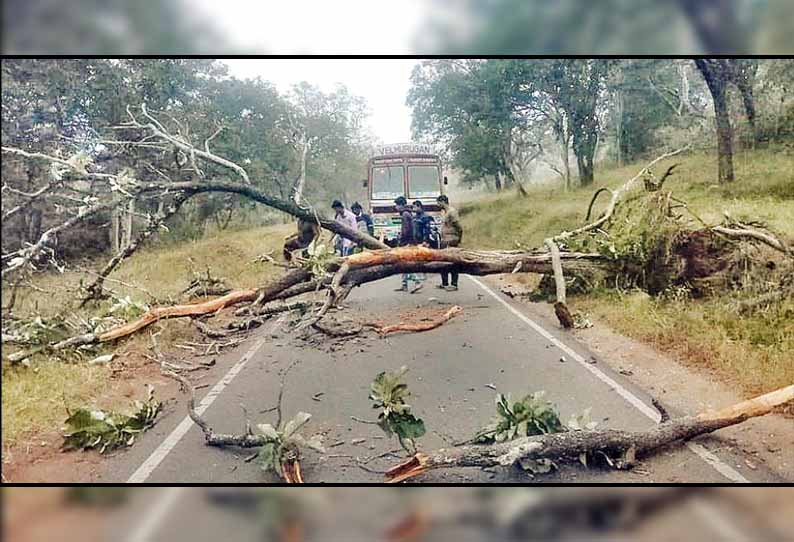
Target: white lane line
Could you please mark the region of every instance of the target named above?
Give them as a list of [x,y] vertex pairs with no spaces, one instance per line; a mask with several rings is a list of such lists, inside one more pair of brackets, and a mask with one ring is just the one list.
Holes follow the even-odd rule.
[[[632,405],[657,424],[661,421],[661,415],[657,410],[649,406],[630,391],[603,372],[596,366],[587,362],[584,358],[559,340],[546,330],[510,304],[474,276],[465,275],[517,317],[576,361],[587,370],[611,388]],[[740,483],[750,483],[750,481],[701,445],[688,441],[685,446],[729,480]]]
[[148,513],[144,514],[142,519],[132,533],[127,539],[127,542],[150,542],[152,535],[159,526],[185,489],[185,487],[178,486],[165,488],[157,500],[151,507]]
[[723,542],[750,542],[752,539],[744,532],[737,527],[735,523],[726,517],[726,514],[720,510],[712,503],[701,498],[693,498],[690,505],[697,515],[704,519],[709,527],[718,532],[719,537],[713,540]]
[[[144,483],[152,473],[192,427],[194,423],[188,415],[181,422],[128,479],[126,483]],[[246,353],[206,395],[195,409],[198,414],[202,415],[244,367],[249,360],[262,346],[274,330],[284,320],[283,315]]]

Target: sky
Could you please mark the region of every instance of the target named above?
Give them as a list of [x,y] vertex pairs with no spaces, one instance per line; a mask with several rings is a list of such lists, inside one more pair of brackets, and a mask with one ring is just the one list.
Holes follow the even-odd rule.
[[258,76],[275,84],[280,91],[287,92],[293,84],[305,81],[318,86],[324,91],[331,91],[341,82],[354,94],[366,98],[371,111],[369,126],[373,134],[384,143],[410,142],[411,109],[404,104],[410,85],[410,73],[418,60],[412,59],[222,59],[230,68],[231,74],[239,78],[252,78]]
[[237,39],[238,46],[256,48],[256,53],[283,54],[335,54],[356,52],[370,54],[388,53],[393,54],[412,52],[417,29],[428,13],[428,0],[377,1],[373,0],[189,0],[189,8],[197,10],[232,39],[236,36],[246,36],[245,41]]

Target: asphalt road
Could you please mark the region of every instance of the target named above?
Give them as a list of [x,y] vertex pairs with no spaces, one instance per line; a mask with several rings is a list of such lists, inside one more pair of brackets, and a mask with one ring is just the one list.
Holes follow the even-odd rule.
[[[256,494],[257,488],[226,489],[222,488],[168,487],[137,489],[129,505],[117,510],[110,519],[107,540],[128,542],[237,541],[278,539],[268,535],[266,525],[280,516],[273,503],[285,505],[305,526],[305,539],[327,542],[388,540],[384,533],[409,516],[411,510],[421,509],[430,520],[422,538],[408,539],[459,542],[494,539],[497,533],[507,534],[506,525],[523,525],[532,530],[516,539],[568,540],[665,542],[671,540],[691,541],[710,540],[717,542],[782,541],[788,538],[786,534],[769,528],[762,518],[735,505],[728,489],[721,489],[674,498],[666,503],[643,509],[632,508],[642,497],[632,498],[631,492],[642,491],[646,494],[670,490],[661,488],[584,488],[592,497],[572,495],[578,488],[511,489],[512,494],[492,494],[495,504],[489,508],[481,490],[474,488],[427,488],[417,492],[407,492],[394,487],[368,488],[314,488],[300,491],[283,487],[265,506],[254,500],[219,503],[210,497],[209,492],[230,492],[237,497]],[[492,522],[483,522],[483,509],[503,510],[507,507],[524,511],[507,520],[491,514]],[[564,499],[566,503],[555,514],[546,506],[549,498]],[[608,502],[611,495],[623,495],[617,508],[599,507],[599,502]],[[601,520],[585,519],[585,509],[601,511]],[[539,534],[537,521],[544,520],[544,535]]]
[[[397,454],[375,457],[400,448],[394,440],[386,439],[376,426],[356,422],[350,418],[374,419],[368,395],[370,383],[378,372],[409,366],[408,379],[414,412],[423,418],[429,431],[419,444],[429,450],[469,437],[492,418],[496,391],[518,395],[543,389],[565,418],[589,407],[599,426],[641,431],[659,420],[650,397],[559,328],[548,305],[532,306],[506,298],[490,282],[463,276],[458,293],[432,289],[437,279],[431,276],[424,291],[413,295],[393,292],[400,278],[394,277],[356,289],[347,302],[346,316],[364,321],[376,318],[392,322],[407,310],[441,310],[455,303],[465,311],[439,328],[427,332],[396,334],[384,339],[371,335],[362,338],[335,340],[324,337],[312,342],[296,339],[286,323],[273,321],[257,330],[240,346],[219,356],[208,381],[219,383],[199,391],[205,403],[211,401],[204,415],[216,432],[241,433],[245,422],[240,404],[244,404],[254,424],[275,421],[274,407],[282,374],[288,366],[283,402],[285,418],[303,410],[314,415],[303,434],[323,433],[327,452],[325,456],[308,450],[302,464],[306,482],[380,483],[383,475],[360,468],[361,460],[369,470],[382,471],[400,460]],[[261,471],[255,461],[246,462],[251,450],[216,449],[205,446],[202,435],[180,406],[173,408],[129,450],[109,458],[102,482],[225,483],[267,483],[278,479]],[[700,438],[686,446],[674,446],[642,461],[635,469],[626,472],[570,465],[552,474],[531,478],[516,469],[453,469],[430,472],[416,480],[438,483],[500,482],[643,482],[781,482],[762,466],[750,471],[745,465],[745,458],[714,435]]]

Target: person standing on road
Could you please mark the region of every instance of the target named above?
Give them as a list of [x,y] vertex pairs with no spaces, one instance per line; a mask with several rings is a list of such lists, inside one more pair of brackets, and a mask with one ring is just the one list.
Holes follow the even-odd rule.
[[424,211],[421,201],[417,200],[412,204],[413,218],[413,232],[415,244],[430,246],[431,230],[433,220],[431,216],[427,215]]
[[[401,226],[400,235],[398,239],[398,246],[406,246],[415,245],[414,226],[414,220],[409,206],[405,197],[401,196],[394,200],[395,207],[401,218]],[[424,286],[417,275],[413,273],[402,273],[402,286],[394,291],[408,291],[415,293]],[[409,282],[415,282],[414,287],[409,289]]]
[[[443,213],[443,218],[442,222],[440,248],[456,247],[459,246],[462,240],[463,230],[457,210],[449,204],[449,198],[445,195],[439,195],[436,201],[441,208]],[[458,285],[459,273],[455,271],[451,272],[441,272],[441,284],[436,287],[449,291],[454,291],[458,289]],[[451,286],[449,283],[449,276],[451,273]]]
[[357,222],[357,227],[358,231],[365,233],[371,236],[374,236],[374,226],[370,215],[363,212],[363,208],[359,202],[355,202],[351,207],[351,211],[355,214]]
[[[349,210],[345,209],[344,205],[338,200],[334,200],[331,207],[336,213],[335,218],[336,222],[349,228],[355,231],[357,230],[357,226],[356,215]],[[338,243],[340,254],[344,257],[352,254],[352,250],[355,245],[353,241],[345,237],[338,235]]]

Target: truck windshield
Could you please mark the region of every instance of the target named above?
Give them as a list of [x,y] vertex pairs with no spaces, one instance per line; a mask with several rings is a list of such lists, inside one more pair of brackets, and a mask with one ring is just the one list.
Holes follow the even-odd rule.
[[401,166],[385,166],[381,167],[373,167],[373,176],[372,199],[393,199],[405,195],[404,178],[404,168]]
[[411,198],[434,197],[440,195],[440,187],[438,166],[432,165],[422,165],[420,166],[409,166],[409,193]]

